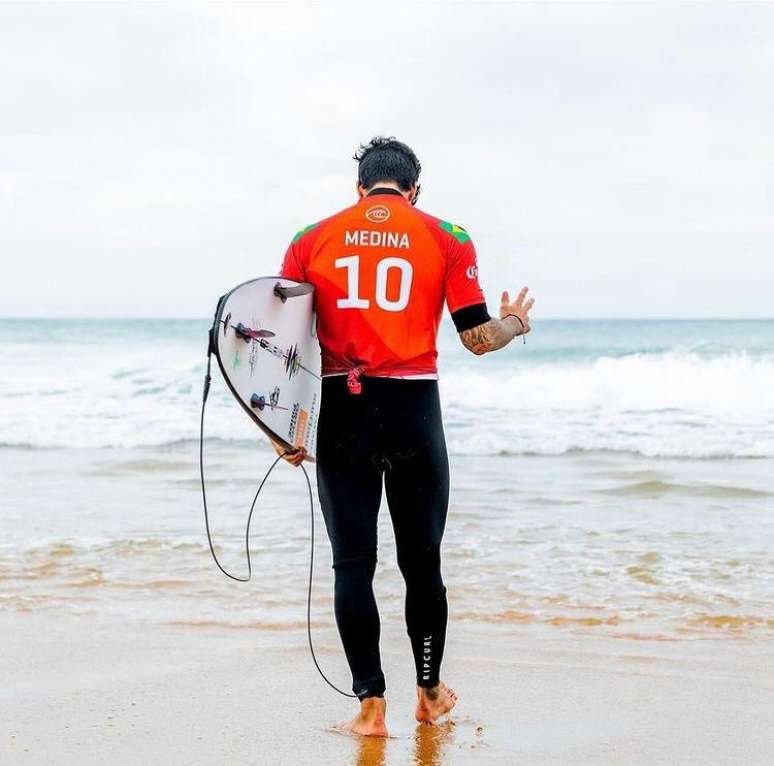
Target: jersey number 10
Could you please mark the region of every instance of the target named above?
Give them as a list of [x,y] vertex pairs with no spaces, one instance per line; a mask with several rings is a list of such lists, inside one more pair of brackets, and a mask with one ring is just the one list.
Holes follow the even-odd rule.
[[[375,292],[374,297],[377,305],[384,310],[397,312],[405,309],[408,303],[413,277],[413,269],[411,263],[401,257],[385,257],[377,263]],[[336,259],[335,268],[345,268],[347,272],[347,297],[337,299],[337,308],[348,308],[367,309],[370,305],[370,301],[366,298],[359,297],[359,276],[360,256],[354,255]],[[388,274],[391,269],[397,269],[400,273],[399,294],[397,300],[390,300],[387,296],[387,284]]]

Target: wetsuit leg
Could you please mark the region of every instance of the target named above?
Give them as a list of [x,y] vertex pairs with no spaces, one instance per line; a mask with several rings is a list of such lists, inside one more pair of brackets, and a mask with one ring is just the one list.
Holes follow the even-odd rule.
[[449,493],[449,468],[436,381],[392,381],[393,386],[400,386],[400,396],[391,397],[392,410],[384,438],[386,467],[385,474],[385,488],[396,540],[398,563],[406,584],[405,618],[416,668],[417,684],[422,687],[432,687],[438,684],[444,649],[448,614],[446,591],[442,578],[440,549],[447,513]]
[[372,585],[377,555],[377,519],[381,498],[383,469],[376,447],[378,424],[374,422],[368,397],[349,395],[344,377],[336,377],[323,379],[321,405],[317,439],[317,477],[321,508],[332,547],[335,584],[334,606],[337,625],[353,679],[352,691],[361,699],[385,694],[385,682],[381,667],[379,650],[380,622]]
[[362,394],[349,394],[344,377],[324,378],[317,442],[317,475],[321,505],[332,547],[335,576],[335,610],[338,627],[353,677],[353,691],[361,698],[383,695],[384,683],[379,654],[380,623],[372,586],[376,559],[377,521],[383,475],[396,541],[399,566],[406,583],[405,615],[420,686],[436,686],[443,655],[447,620],[446,590],[441,576],[440,549],[446,518],[449,487],[448,463],[436,381],[364,378]]

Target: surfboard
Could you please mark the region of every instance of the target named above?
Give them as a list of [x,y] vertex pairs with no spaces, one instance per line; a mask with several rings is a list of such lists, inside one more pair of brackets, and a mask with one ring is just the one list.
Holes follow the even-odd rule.
[[321,385],[321,355],[316,333],[316,319],[313,303],[313,285],[278,277],[262,277],[242,283],[219,299],[210,335],[210,350],[214,354],[227,385],[245,412],[270,438],[287,448],[304,447],[311,459],[315,458],[317,423],[319,412]]

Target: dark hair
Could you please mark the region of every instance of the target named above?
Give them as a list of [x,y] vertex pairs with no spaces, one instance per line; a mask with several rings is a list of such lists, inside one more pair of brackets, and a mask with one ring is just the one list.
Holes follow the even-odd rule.
[[415,154],[410,147],[392,137],[375,136],[368,144],[361,144],[353,158],[359,163],[358,174],[359,183],[367,190],[380,181],[391,181],[397,184],[402,191],[407,191],[417,184],[418,178],[421,171],[421,166]]

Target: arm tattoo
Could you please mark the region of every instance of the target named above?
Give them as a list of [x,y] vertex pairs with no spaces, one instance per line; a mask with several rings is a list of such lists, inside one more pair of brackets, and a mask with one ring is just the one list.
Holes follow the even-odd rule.
[[465,347],[473,353],[479,355],[500,349],[507,345],[517,335],[517,330],[511,322],[493,318],[485,323],[459,333],[461,341]]

